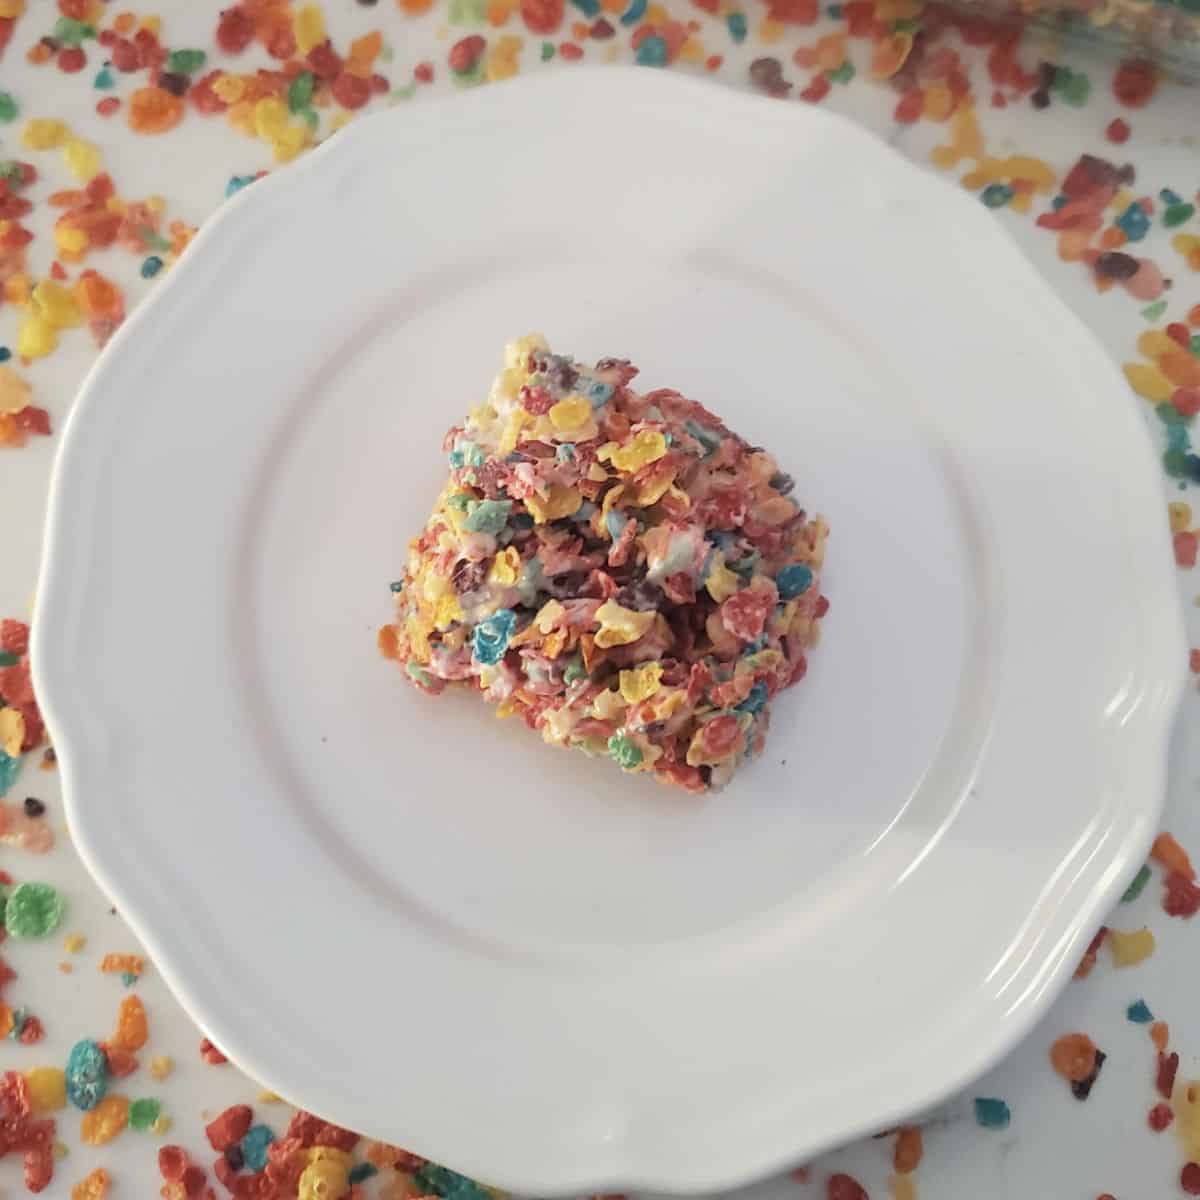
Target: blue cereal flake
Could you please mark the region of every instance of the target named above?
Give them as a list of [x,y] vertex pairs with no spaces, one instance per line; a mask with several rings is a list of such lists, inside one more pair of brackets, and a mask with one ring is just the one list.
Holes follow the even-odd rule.
[[260,1124],[252,1127],[247,1131],[240,1144],[245,1166],[251,1172],[261,1171],[267,1164],[268,1159],[267,1154],[268,1147],[275,1141],[275,1135],[269,1127]]
[[226,199],[231,197],[244,188],[256,180],[259,176],[252,174],[245,175],[235,175],[231,177],[226,185],[225,192]]
[[1149,231],[1151,223],[1149,217],[1141,206],[1137,202],[1132,202],[1117,219],[1115,223],[1125,234],[1130,242],[1136,242],[1142,240]]
[[493,535],[499,534],[505,527],[512,509],[512,501],[488,500],[481,500],[464,520],[464,527],[467,531]]
[[769,698],[768,691],[766,684],[760,681],[755,683],[745,699],[736,706],[736,711],[756,715],[761,712],[766,705]]
[[484,665],[494,665],[502,658],[514,632],[516,623],[516,613],[510,609],[500,609],[477,625],[471,636],[473,655],[476,661]]
[[12,757],[0,749],[0,797],[4,796],[15,780],[20,768],[21,757]]
[[96,1108],[107,1092],[109,1073],[107,1055],[95,1041],[85,1039],[77,1043],[70,1051],[65,1070],[65,1079],[67,1098],[77,1108],[86,1111]]
[[735,44],[741,44],[745,39],[748,32],[748,23],[745,14],[739,11],[733,11],[726,16],[726,26],[731,37]]
[[493,1200],[492,1195],[480,1185],[470,1179],[442,1166],[428,1163],[414,1173],[414,1180],[424,1193],[437,1195],[446,1200]]
[[668,50],[666,41],[658,35],[653,35],[644,39],[635,53],[635,61],[641,66],[659,67],[666,66],[668,59]]
[[143,278],[149,279],[154,277],[161,272],[164,264],[162,258],[157,255],[150,255],[141,263],[140,273]]
[[984,1128],[993,1129],[1003,1129],[1009,1126],[1011,1119],[1011,1113],[1008,1105],[1002,1100],[994,1098],[974,1098],[975,1119],[978,1125]]
[[813,582],[813,573],[810,567],[801,563],[796,563],[787,566],[780,570],[776,578],[776,585],[780,598],[785,601],[793,599],[806,592]]
[[1140,999],[1129,1006],[1126,1011],[1127,1020],[1137,1024],[1147,1024],[1153,1021],[1153,1014],[1144,1001]]

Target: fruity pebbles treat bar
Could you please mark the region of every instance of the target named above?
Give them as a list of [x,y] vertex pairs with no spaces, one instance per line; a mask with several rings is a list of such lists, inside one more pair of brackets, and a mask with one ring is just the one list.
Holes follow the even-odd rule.
[[773,697],[802,678],[827,605],[817,579],[828,529],[821,516],[808,517],[791,496],[793,483],[768,453],[745,442],[699,404],[668,388],[640,394],[629,386],[638,371],[625,360],[603,359],[590,369],[550,351],[543,337],[532,335],[511,343],[487,401],[445,436],[451,475],[425,528],[411,544],[406,570],[397,585],[397,618],[380,630],[380,647],[422,691],[437,695],[449,681],[477,688],[502,716],[518,715],[549,742],[611,756],[622,767],[697,792],[724,786],[741,763],[763,748]]

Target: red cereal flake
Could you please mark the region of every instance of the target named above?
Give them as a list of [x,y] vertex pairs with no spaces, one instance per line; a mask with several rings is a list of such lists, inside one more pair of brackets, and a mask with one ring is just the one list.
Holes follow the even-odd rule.
[[42,1192],[52,1179],[54,1160],[53,1150],[56,1127],[55,1120],[33,1120],[27,1083],[20,1073],[10,1070],[0,1077],[0,1159],[11,1152],[22,1154],[24,1162],[24,1180],[27,1190],[33,1193]]
[[414,77],[417,82],[423,84],[431,84],[434,80],[434,68],[433,64],[427,61],[423,61],[414,68]]
[[205,1062],[211,1065],[222,1065],[228,1062],[227,1057],[207,1038],[203,1038],[200,1044],[200,1055]]
[[565,6],[564,0],[520,0],[520,13],[525,25],[532,33],[545,36],[555,33],[560,27],[563,21]]
[[868,1193],[852,1176],[842,1173],[838,1173],[830,1176],[827,1182],[826,1191],[827,1200],[870,1200]]
[[1174,1112],[1170,1105],[1164,1102],[1158,1102],[1148,1113],[1148,1125],[1154,1132],[1162,1132],[1171,1124],[1174,1118]]
[[31,1045],[41,1042],[45,1036],[44,1026],[38,1017],[30,1015],[26,1017],[17,1040],[22,1044]]
[[244,51],[253,39],[255,32],[255,21],[241,5],[235,5],[221,12],[216,33],[216,40],[219,47],[227,53],[236,54]]
[[1200,887],[1185,876],[1177,872],[1171,872],[1165,879],[1162,903],[1164,911],[1170,916],[1188,918],[1193,917],[1200,908]]
[[1105,133],[1108,140],[1115,144],[1122,144],[1129,140],[1131,133],[1131,127],[1126,121],[1119,117],[1112,120],[1106,128]]
[[29,625],[14,619],[5,618],[0,623],[0,651],[12,654],[23,655],[28,652],[29,638]]
[[78,73],[86,66],[87,60],[85,52],[79,47],[65,47],[59,51],[56,61],[59,69],[65,73]]
[[158,1155],[158,1165],[162,1178],[169,1182],[177,1182],[181,1179],[190,1161],[186,1151],[178,1145],[168,1145],[160,1148]]
[[206,1127],[205,1131],[209,1142],[213,1149],[219,1153],[240,1142],[250,1127],[253,1117],[252,1109],[247,1105],[235,1105],[226,1109]]
[[1182,1169],[1180,1175],[1180,1184],[1183,1191],[1189,1195],[1200,1195],[1200,1163],[1194,1162],[1188,1162]]
[[906,124],[916,123],[922,116],[924,105],[924,92],[919,88],[913,88],[903,94],[897,104],[893,114],[895,122]]
[[330,88],[335,100],[343,107],[349,110],[355,110],[363,107],[369,101],[371,93],[370,81],[348,71],[342,71],[334,80]]
[[1158,78],[1157,70],[1153,64],[1145,60],[1130,59],[1122,62],[1114,75],[1112,87],[1113,93],[1119,102],[1129,107],[1144,107],[1157,90]]
[[120,110],[121,102],[119,98],[110,96],[104,98],[97,102],[96,107],[96,113],[102,117],[110,117],[116,114]]
[[1198,549],[1200,549],[1200,540],[1194,531],[1181,531],[1173,534],[1173,545],[1175,558],[1178,566],[1185,569],[1190,569],[1196,567]]
[[1170,1100],[1172,1095],[1179,1063],[1179,1055],[1173,1052],[1169,1054],[1160,1051],[1158,1055],[1155,1087],[1158,1093],[1166,1100]]

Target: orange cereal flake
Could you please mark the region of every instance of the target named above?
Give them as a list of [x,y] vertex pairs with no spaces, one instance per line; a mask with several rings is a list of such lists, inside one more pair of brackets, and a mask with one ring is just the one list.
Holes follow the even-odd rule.
[[1162,865],[1169,871],[1184,875],[1189,881],[1195,881],[1196,875],[1187,853],[1170,833],[1164,831],[1156,837],[1151,849],[1151,857]]
[[124,954],[108,953],[102,958],[99,970],[104,973],[129,974],[140,977],[144,970],[144,960],[141,956],[130,954]]
[[146,87],[136,91],[130,96],[127,112],[128,125],[134,132],[151,135],[165,133],[176,127],[183,118],[185,107],[183,100],[162,87]]
[[1081,1082],[1089,1077],[1095,1068],[1097,1049],[1090,1037],[1082,1033],[1072,1033],[1059,1038],[1053,1044],[1050,1051],[1050,1061],[1056,1073],[1069,1082]]
[[141,999],[135,995],[129,995],[122,1000],[118,1013],[117,1031],[109,1044],[120,1049],[131,1052],[141,1049],[148,1039],[148,1025],[146,1013]]
[[906,1126],[898,1130],[893,1155],[893,1168],[898,1175],[906,1175],[914,1171],[919,1165],[923,1156],[923,1131],[917,1126]]

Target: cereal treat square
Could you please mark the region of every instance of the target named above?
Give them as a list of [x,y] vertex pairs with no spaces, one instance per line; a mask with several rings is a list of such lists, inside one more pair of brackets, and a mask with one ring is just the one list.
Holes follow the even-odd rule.
[[550,350],[542,336],[531,335],[510,344],[487,401],[445,436],[450,476],[423,531],[411,544],[403,577],[396,583],[397,619],[380,630],[379,646],[420,690],[437,695],[449,682],[475,688],[505,716],[518,716],[548,742],[610,756],[626,771],[651,773],[660,781],[698,792],[723,787],[741,763],[762,751],[774,696],[802,678],[827,605],[818,583],[828,526],[820,516],[809,517],[792,496],[793,481],[766,451],[746,443],[703,406],[665,387],[640,394],[630,386],[637,372],[628,361],[606,358],[590,369]]

